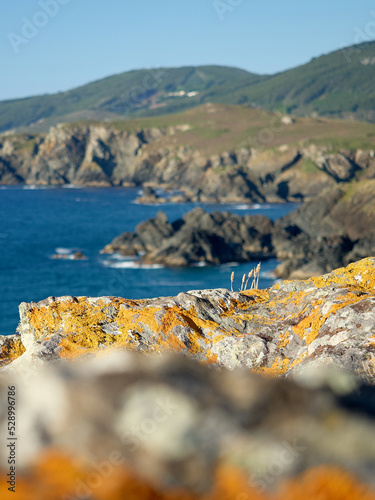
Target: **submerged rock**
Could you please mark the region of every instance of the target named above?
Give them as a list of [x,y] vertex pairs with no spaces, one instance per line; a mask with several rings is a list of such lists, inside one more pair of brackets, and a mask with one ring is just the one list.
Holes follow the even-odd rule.
[[[51,297],[38,303],[21,303],[19,332],[26,352],[3,369],[16,371],[23,366],[35,366],[51,360],[78,358],[89,355],[98,355],[114,347],[150,354],[176,351],[203,362],[228,368],[246,367],[257,372],[280,376],[292,376],[311,366],[332,365],[374,380],[372,370],[375,352],[374,334],[375,326],[375,258],[368,258],[323,276],[304,281],[289,281],[278,284],[266,290],[253,290],[241,292],[230,292],[225,289],[192,291],[172,297],[138,300],[109,297],[90,298],[86,297]],[[6,351],[3,357],[9,361]]]
[[75,252],[67,253],[55,253],[52,257],[53,259],[58,260],[85,260],[88,258],[80,251],[73,251]]
[[164,203],[168,200],[164,197],[159,195],[155,189],[150,186],[145,186],[144,185],[142,194],[136,199],[137,203],[142,204],[159,204]]

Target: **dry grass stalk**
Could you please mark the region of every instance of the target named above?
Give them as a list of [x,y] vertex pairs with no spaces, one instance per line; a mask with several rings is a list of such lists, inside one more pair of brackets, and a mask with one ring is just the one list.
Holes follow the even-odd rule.
[[242,278],[241,288],[240,291],[243,291],[243,289],[245,282],[246,278],[246,274],[244,274]]
[[[249,275],[244,274],[242,278],[241,287],[239,291],[242,292],[247,290],[248,283],[251,277],[253,277],[252,283],[250,289],[250,290],[258,288],[259,284],[261,265],[261,263],[259,263],[256,268],[251,270],[248,274]],[[233,293],[234,270],[231,274],[231,290]]]
[[233,286],[234,274],[234,270],[231,275],[231,290],[233,293]]
[[248,274],[248,276],[246,281],[244,290],[248,289],[247,288],[248,282],[249,280],[252,276],[254,272],[254,269],[252,269]]

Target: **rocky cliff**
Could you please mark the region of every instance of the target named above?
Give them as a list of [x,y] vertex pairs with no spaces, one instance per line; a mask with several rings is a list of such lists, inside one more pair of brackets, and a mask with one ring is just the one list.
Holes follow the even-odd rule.
[[365,257],[375,255],[375,182],[372,178],[353,183],[331,190],[302,205],[298,210],[275,222],[274,229],[274,245],[278,250],[277,257],[284,261],[277,270],[278,277],[302,278],[327,272],[340,265],[345,265]]
[[[225,151],[220,143],[211,139],[199,140],[199,132],[191,139],[191,124],[181,124],[156,128],[136,128],[127,130],[120,124],[93,124],[61,125],[44,134],[33,136],[0,135],[0,184],[16,184],[20,183],[50,185],[60,185],[73,184],[87,186],[157,186],[169,192],[178,189],[183,191],[184,199],[206,202],[259,202],[290,201],[310,199],[327,188],[349,181],[361,175],[375,176],[375,161],[373,151],[349,150],[333,152],[326,146],[305,145],[303,141],[296,141],[278,147],[238,146],[239,141],[233,142],[234,147]],[[207,108],[203,115],[206,120],[212,113],[211,108]],[[218,106],[214,111],[225,116],[225,111]],[[226,129],[211,132],[220,136]]]

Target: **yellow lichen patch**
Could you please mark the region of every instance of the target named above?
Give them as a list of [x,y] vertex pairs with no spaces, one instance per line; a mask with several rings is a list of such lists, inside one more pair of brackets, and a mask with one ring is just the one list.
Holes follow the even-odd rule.
[[290,370],[297,367],[300,363],[308,357],[308,355],[307,351],[305,351],[297,358],[294,361],[290,362],[288,370]]
[[190,353],[195,354],[203,351],[202,347],[199,345],[199,341],[203,342],[207,345],[211,343],[211,340],[205,336],[210,334],[203,335],[202,331],[205,330],[212,333],[219,325],[213,321],[200,319],[192,306],[188,311],[183,310],[176,306],[174,306],[168,309],[168,314],[173,318],[169,320],[171,330],[176,325],[180,325],[189,329],[190,333],[187,334],[189,342],[188,347]]
[[218,303],[218,304],[223,311],[227,310],[227,306],[223,299],[220,299]]
[[289,332],[284,332],[286,333],[282,333],[279,337],[279,341],[278,348],[282,348],[287,346],[290,340],[290,336]]
[[165,351],[180,352],[187,349],[187,346],[179,339],[175,335],[171,334],[171,335],[165,334],[167,335],[159,335],[156,343],[154,344],[153,351],[157,352],[161,351]]
[[217,328],[218,324],[216,322],[209,320],[204,320],[198,317],[196,312],[192,306],[187,312],[185,311],[181,311],[181,313],[184,319],[189,319],[190,324],[191,326],[195,325],[194,327],[198,332],[203,329],[209,329],[213,330]]
[[220,334],[218,335],[217,335],[213,338],[212,342],[214,345],[219,342],[225,339],[228,335]]
[[319,288],[332,284],[345,285],[353,285],[359,289],[364,289],[372,293],[375,291],[375,264],[374,260],[370,258],[367,258],[351,264],[344,268],[340,268],[327,275],[324,275],[319,277],[311,278],[309,281]]
[[[35,308],[28,312],[28,317],[30,325],[34,328],[35,335],[37,339],[44,337],[51,333],[56,329],[56,325],[60,325],[61,319],[58,315],[56,305],[52,304],[48,307]],[[46,330],[49,334],[45,335]]]
[[100,329],[100,325],[107,320],[107,316],[102,310],[105,304],[102,300],[94,304],[90,304],[85,296],[68,300],[53,302],[48,306],[38,307],[33,308],[28,314],[30,323],[34,330],[37,339],[42,339],[59,330],[63,333],[85,333],[92,329]]
[[85,333],[84,335],[79,335],[71,334],[65,337],[63,337],[59,344],[62,349],[59,354],[60,357],[64,359],[71,359],[92,353],[93,354],[97,353],[101,344],[108,346],[112,345],[117,339],[117,337],[104,334],[100,335],[94,334],[96,333],[90,334]]
[[[305,340],[308,345],[312,343],[317,337],[321,327],[328,318],[336,313],[341,309],[348,305],[355,304],[364,298],[357,292],[352,292],[348,291],[343,297],[343,300],[339,301],[332,305],[330,309],[323,316],[320,312],[322,308],[316,308],[297,325],[292,328],[301,338]],[[322,298],[314,303],[314,306],[324,304]]]
[[[293,326],[293,330],[300,338],[305,340],[307,345],[311,344],[317,337],[319,333],[320,329],[324,322],[325,322],[326,318],[321,315],[319,307],[314,307],[310,314],[303,318],[298,324]],[[317,306],[323,301],[319,300],[317,304],[313,304]]]
[[256,289],[257,290],[250,290],[241,292],[241,295],[245,295],[245,296],[254,298],[255,302],[258,303],[267,302],[269,299],[269,295],[268,291]]
[[0,360],[9,360],[9,362],[21,356],[25,352],[25,348],[20,338],[14,338],[10,339],[5,339],[0,351]]
[[141,311],[138,309],[130,309],[120,308],[116,319],[119,329],[122,333],[127,334],[129,330],[135,329],[141,332],[147,327],[154,332],[160,331],[161,327],[161,323],[157,321],[157,316],[161,309],[160,307],[146,307]]
[[64,332],[74,332],[76,336],[81,338],[82,342],[86,342],[88,347],[103,341],[103,339],[94,340],[93,335],[97,334],[99,337],[102,332],[101,327],[107,320],[107,316],[103,313],[101,309],[97,307],[93,308],[89,308],[84,304],[79,304],[75,307],[67,310],[64,319]]
[[206,355],[204,360],[203,360],[200,362],[204,365],[217,364],[218,356],[217,354],[213,354],[210,349]]
[[281,376],[279,375],[284,375],[288,370],[290,366],[291,361],[287,358],[282,358],[281,356],[277,356],[274,361],[271,367],[260,367],[254,370],[255,372],[260,373],[274,377]]

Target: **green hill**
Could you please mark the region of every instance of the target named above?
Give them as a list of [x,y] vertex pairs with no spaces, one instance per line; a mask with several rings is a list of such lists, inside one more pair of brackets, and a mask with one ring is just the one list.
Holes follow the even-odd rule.
[[269,109],[281,109],[286,112],[301,115],[310,115],[314,113],[323,116],[339,118],[348,117],[375,121],[375,42],[369,42],[315,58],[306,64],[273,76],[259,82],[246,82],[222,88],[221,91],[226,93],[219,98],[221,102],[233,104],[253,103],[259,106]]
[[353,118],[375,122],[375,42],[368,42],[315,58],[305,65],[270,76],[256,75],[237,68],[210,66],[137,70],[109,77],[66,92],[0,102],[0,131],[30,127],[36,131],[42,131],[59,122],[74,122],[80,120],[112,120],[171,114],[209,102],[246,105],[279,110],[301,116],[319,115],[334,118]]
[[[203,66],[201,67],[166,68],[144,70],[136,70],[116,75],[90,83],[81,87],[65,92],[22,99],[9,100],[0,102],[0,131],[29,126],[33,123],[36,131],[43,130],[59,122],[66,122],[90,119],[96,120],[124,118],[157,114],[166,114],[193,107],[200,103],[200,95],[214,86],[219,89],[225,84],[243,81],[257,81],[261,78],[246,71],[234,68],[215,66]],[[168,95],[182,90],[189,92],[200,92],[196,97],[177,97]]]

